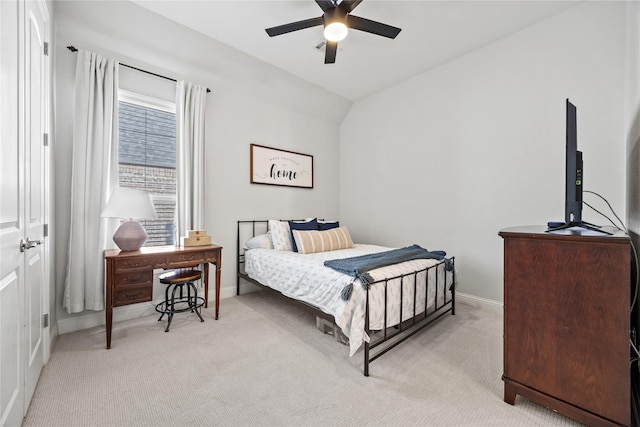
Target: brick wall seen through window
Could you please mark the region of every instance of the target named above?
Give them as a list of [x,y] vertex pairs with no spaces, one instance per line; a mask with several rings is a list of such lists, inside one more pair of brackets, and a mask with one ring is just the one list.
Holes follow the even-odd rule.
[[131,102],[119,101],[119,139],[118,156],[119,186],[147,190],[151,195],[159,219],[141,221],[149,237],[144,246],[170,245],[175,244],[176,181],[176,130],[174,113]]

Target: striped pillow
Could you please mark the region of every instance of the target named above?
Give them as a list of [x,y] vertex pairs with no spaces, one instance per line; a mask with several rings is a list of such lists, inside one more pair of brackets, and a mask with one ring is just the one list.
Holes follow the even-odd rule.
[[299,253],[305,254],[344,249],[353,247],[353,242],[347,228],[345,226],[322,231],[310,230],[292,230],[292,231]]

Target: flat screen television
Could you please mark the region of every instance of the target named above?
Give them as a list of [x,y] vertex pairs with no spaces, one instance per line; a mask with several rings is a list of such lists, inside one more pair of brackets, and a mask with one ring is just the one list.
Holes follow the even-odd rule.
[[566,103],[566,154],[565,177],[565,223],[551,225],[547,231],[553,231],[566,229],[576,227],[600,232],[606,234],[612,234],[601,230],[599,226],[582,221],[583,191],[583,163],[582,152],[577,149],[577,108],[567,98]]

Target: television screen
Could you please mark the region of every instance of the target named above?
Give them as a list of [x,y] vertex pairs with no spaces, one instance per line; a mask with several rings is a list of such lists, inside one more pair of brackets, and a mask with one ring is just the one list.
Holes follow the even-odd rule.
[[583,161],[582,152],[577,149],[577,108],[567,98],[566,103],[566,154],[565,177],[565,223],[548,223],[549,227],[547,231],[556,231],[575,227],[600,232],[606,234],[612,234],[600,229],[599,226],[582,221],[583,191]]
[[566,103],[566,166],[565,171],[566,175],[565,180],[565,223],[582,223],[582,153],[577,150],[577,127],[576,108],[567,98]]

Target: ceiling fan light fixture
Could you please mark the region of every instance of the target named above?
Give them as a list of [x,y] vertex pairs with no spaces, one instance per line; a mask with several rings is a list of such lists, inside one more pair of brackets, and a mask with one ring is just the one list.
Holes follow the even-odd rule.
[[324,36],[326,40],[333,42],[337,42],[341,41],[346,37],[348,33],[348,29],[346,25],[342,22],[332,22],[325,26],[324,31]]
[[326,41],[315,47],[319,49],[324,45],[325,57],[325,64],[334,64],[339,44],[347,35],[350,29],[361,31],[393,39],[397,36],[401,29],[386,24],[352,15],[351,12],[364,0],[315,0],[315,3],[324,11],[322,16],[289,23],[266,29],[267,34],[271,37],[322,25],[324,29],[324,37]]

